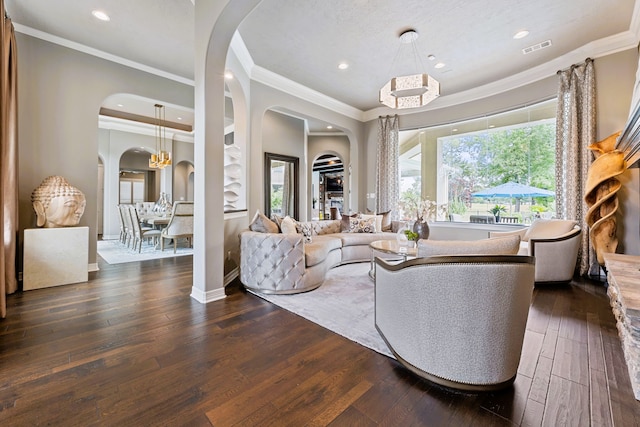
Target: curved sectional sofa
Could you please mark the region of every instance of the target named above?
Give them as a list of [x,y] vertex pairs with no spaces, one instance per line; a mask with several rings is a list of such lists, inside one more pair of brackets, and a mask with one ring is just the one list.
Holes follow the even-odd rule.
[[396,232],[355,233],[341,232],[341,220],[300,222],[311,229],[311,242],[306,242],[303,234],[268,233],[246,230],[240,233],[240,280],[246,288],[262,293],[275,294],[292,294],[313,290],[322,284],[329,269],[342,264],[356,262],[370,261],[371,257],[370,243],[377,240],[396,240]]

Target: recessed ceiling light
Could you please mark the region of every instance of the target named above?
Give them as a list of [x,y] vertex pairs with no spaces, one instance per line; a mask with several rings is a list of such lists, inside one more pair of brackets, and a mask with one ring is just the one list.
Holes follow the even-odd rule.
[[344,62],[343,62],[339,64],[338,63],[338,68],[342,70],[344,70],[348,68],[349,68],[349,64]]
[[525,37],[529,34],[529,31],[525,30],[520,30],[522,31],[518,31],[513,37],[515,39],[521,39]]
[[177,121],[178,120],[180,121],[184,119],[181,117],[177,117]]
[[94,17],[102,21],[110,21],[110,17],[109,16],[106,12],[99,10],[94,10],[91,12]]
[[452,132],[456,132],[459,130],[457,128],[453,128],[452,131]]
[[123,104],[119,103],[116,105],[119,107],[123,107]]
[[489,128],[493,128],[496,126],[492,124],[493,125],[489,125]]
[[435,55],[431,54],[426,57],[430,60],[434,60],[436,59]]
[[230,80],[234,78],[233,74],[229,71],[227,71],[226,73],[225,71],[224,77],[225,79]]
[[325,128],[329,129],[333,129],[333,126],[331,125],[329,125]]
[[445,63],[440,62],[436,64],[435,63],[434,68],[439,69],[445,67]]

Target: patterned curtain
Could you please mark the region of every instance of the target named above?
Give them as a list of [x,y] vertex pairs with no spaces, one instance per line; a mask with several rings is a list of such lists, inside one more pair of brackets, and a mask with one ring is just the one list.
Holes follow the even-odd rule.
[[6,294],[17,291],[16,264],[16,243],[18,228],[18,175],[17,166],[18,162],[17,129],[17,59],[15,34],[11,20],[7,17],[4,5],[4,0],[0,0],[3,21],[0,30],[0,177],[2,188],[0,195],[3,209],[0,213],[2,220],[1,238],[3,243],[0,247],[0,318],[6,318]]
[[595,253],[589,242],[589,229],[585,221],[586,205],[583,199],[589,165],[592,161],[592,156],[587,146],[595,142],[596,132],[596,99],[595,78],[593,60],[587,59],[584,64],[574,65],[570,69],[558,72],[559,82],[556,128],[556,209],[558,218],[577,220],[583,230],[581,247],[578,261],[580,275],[597,274],[599,268]]
[[379,117],[378,142],[376,174],[376,212],[386,212],[390,210],[394,210],[393,217],[396,217],[399,197],[399,180],[400,176],[399,169],[399,141],[398,137],[399,127],[398,115],[395,116]]

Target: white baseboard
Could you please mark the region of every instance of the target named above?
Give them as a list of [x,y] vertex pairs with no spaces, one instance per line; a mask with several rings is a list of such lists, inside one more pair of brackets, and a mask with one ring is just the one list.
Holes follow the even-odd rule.
[[239,267],[236,267],[226,275],[224,276],[223,285],[225,287],[227,286],[234,280],[239,276]]
[[204,304],[226,298],[226,294],[225,293],[224,288],[212,290],[212,291],[203,292],[202,290],[192,287],[191,295],[190,296],[199,302]]
[[121,235],[103,235],[102,238],[102,240],[119,240],[120,236]]
[[99,268],[97,263],[89,263],[88,266],[88,272],[92,272],[99,271]]

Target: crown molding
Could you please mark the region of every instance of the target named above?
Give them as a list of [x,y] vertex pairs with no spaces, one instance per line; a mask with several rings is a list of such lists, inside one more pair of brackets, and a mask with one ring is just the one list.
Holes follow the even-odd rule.
[[135,69],[152,74],[187,85],[195,86],[195,81],[190,79],[133,61],[75,42],[14,22],[15,31],[27,35],[55,44],[75,50]]
[[299,98],[356,120],[363,121],[363,112],[356,108],[328,96],[284,77],[268,70],[260,66],[254,66],[250,75],[252,80],[266,85],[288,94]]
[[239,32],[236,30],[232,38],[230,46],[231,51],[233,52],[244,70],[246,75],[251,76],[251,72],[255,65],[250,53],[247,48]]
[[[99,115],[98,126],[99,129],[114,130],[131,133],[155,137],[156,135],[156,126],[150,124],[113,117],[109,116]],[[172,141],[176,141],[194,143],[194,132],[181,131],[173,129],[165,128],[167,139]]]

